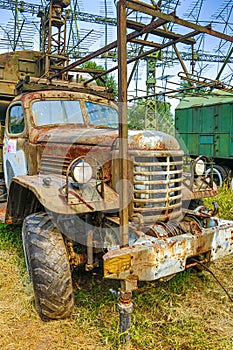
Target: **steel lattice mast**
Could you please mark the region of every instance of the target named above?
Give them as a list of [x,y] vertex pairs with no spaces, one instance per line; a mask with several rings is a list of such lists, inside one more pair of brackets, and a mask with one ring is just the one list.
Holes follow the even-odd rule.
[[[157,68],[158,60],[161,59],[161,54],[157,53],[157,54],[146,57],[147,67],[147,72],[146,91],[148,96],[156,96],[157,74]],[[145,120],[145,129],[157,129],[158,110],[157,97],[152,97],[147,99],[146,103]],[[160,0],[156,4],[154,0],[151,0],[152,4],[156,7],[160,8],[163,12],[167,13],[171,13],[175,12],[179,3],[179,0]],[[166,59],[164,57],[163,64],[162,75],[165,75]],[[172,26],[168,26],[164,25],[164,30],[172,30]],[[162,43],[165,43],[167,39],[164,38]],[[168,53],[168,49],[164,52]],[[166,57],[166,53],[165,56]]]
[[[109,9],[111,3],[113,7],[114,0],[102,0],[98,3],[101,5],[101,15],[91,14],[83,11],[81,0],[71,0],[71,4],[65,9],[67,25],[65,52],[71,59],[83,56],[90,52],[90,48],[94,41],[98,42],[101,34],[96,28],[82,32],[80,22],[87,22],[102,26],[102,33],[104,33],[104,45],[109,40],[108,36],[110,27],[116,26],[116,20]],[[0,48],[9,50],[32,49],[35,34],[44,33],[40,29],[40,19],[44,12],[48,4],[48,0],[41,0],[41,4],[36,4],[15,0],[0,0],[0,8],[12,11],[14,17],[11,23],[11,31],[7,30],[2,24],[0,27]],[[149,58],[150,63],[148,71],[150,75],[150,79],[148,79],[148,89],[151,91],[156,82],[156,75],[158,65],[162,70],[162,76],[167,77],[167,67],[178,62],[184,66],[181,60],[191,63],[191,74],[195,70],[200,76],[207,64],[218,62],[219,66],[218,72],[220,72],[221,78],[227,74],[226,70],[231,70],[229,64],[232,63],[232,45],[221,40],[218,47],[214,53],[205,51],[205,45],[201,45],[199,40],[193,49],[189,51],[179,50],[179,56],[174,50],[166,49],[162,50],[161,61],[156,56],[153,63],[152,57]],[[213,26],[217,20],[221,23],[223,32],[231,34],[232,28],[231,22],[232,16],[232,1],[225,0],[223,4],[213,17]],[[153,4],[158,7],[165,13],[169,13],[182,7],[182,0],[161,0],[156,2],[151,0],[147,0],[148,4]],[[205,0],[199,1],[193,1],[190,10],[185,14],[195,23],[201,22],[201,14]],[[137,45],[135,42],[128,51],[128,58],[137,55]],[[104,55],[105,63],[110,60],[117,58],[113,51],[108,56]],[[40,38],[40,49],[43,49],[43,34]],[[173,24],[170,22],[168,32],[173,32]],[[227,78],[229,83],[232,78],[232,71]],[[166,42],[166,37],[162,42]],[[163,87],[166,88],[166,82]]]

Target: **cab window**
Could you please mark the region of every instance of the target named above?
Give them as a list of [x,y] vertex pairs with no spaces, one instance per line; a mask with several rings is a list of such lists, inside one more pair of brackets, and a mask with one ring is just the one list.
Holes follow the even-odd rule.
[[23,109],[21,104],[19,105],[15,105],[10,108],[9,115],[9,124],[8,129],[9,133],[14,134],[18,134],[23,132],[24,130],[25,125],[24,118],[24,114]]
[[33,103],[32,107],[33,121],[36,126],[47,126],[51,125],[52,126],[58,124],[84,124],[81,107],[80,105],[80,101],[76,100],[46,100],[44,101],[37,101]]
[[117,110],[109,106],[99,104],[91,102],[85,102],[90,121],[90,124],[106,126],[107,127],[113,128],[117,128],[118,126],[118,114]]

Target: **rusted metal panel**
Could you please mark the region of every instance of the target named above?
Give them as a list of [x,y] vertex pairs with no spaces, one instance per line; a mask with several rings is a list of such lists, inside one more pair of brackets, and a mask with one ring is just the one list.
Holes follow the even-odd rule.
[[226,227],[215,231],[214,237],[212,245],[212,250],[211,254],[212,260],[216,260],[216,259],[224,257],[225,255],[233,252],[233,229],[230,223]]
[[118,135],[118,130],[112,130],[89,128],[80,127],[77,125],[66,125],[64,126],[60,126],[47,130],[43,130],[43,132],[39,131],[34,133],[34,139],[36,143],[44,142],[57,144],[82,145],[89,145],[93,147],[97,146],[101,147],[102,146],[111,146],[113,142]]
[[6,202],[4,203],[0,203],[0,222],[4,223],[5,219],[6,209]]
[[132,246],[118,250],[112,250],[105,254],[103,258],[104,262],[104,276],[107,278],[122,279],[126,279],[132,275],[136,276],[136,280],[151,281],[172,275],[184,270],[186,267],[188,259],[198,255],[208,253],[208,259],[211,261],[233,253],[233,223],[230,221],[222,220],[215,218],[217,226],[212,228],[202,229],[201,233],[195,235],[188,233],[169,238],[159,239],[145,235],[145,237],[140,237]]
[[[119,198],[117,193],[108,186],[109,185],[104,184],[104,190],[105,196],[104,200],[98,197],[98,200],[94,201],[86,200],[90,204],[92,208],[88,207],[84,202],[76,200],[76,204],[69,205],[66,199],[61,195],[61,190],[64,186],[66,182],[64,176],[63,176],[53,174],[49,176],[49,186],[46,179],[48,179],[48,175],[44,175],[22,176],[14,178],[14,182],[27,189],[33,192],[43,206],[50,211],[63,214],[75,214],[90,213],[96,211],[100,211],[115,210],[119,208]],[[73,192],[79,194],[78,190],[72,188]],[[84,200],[85,202],[85,192],[84,194]]]
[[20,80],[16,86],[17,94],[41,91],[48,91],[48,90],[64,92],[73,92],[85,94],[91,94],[94,98],[94,96],[107,99],[110,101],[114,101],[114,96],[112,92],[104,87],[96,85],[87,85],[83,83],[77,83],[70,81],[58,80],[54,80],[43,78],[28,77],[23,80]]
[[1,77],[0,84],[0,92],[3,97],[4,95],[10,99],[12,99],[16,95],[15,90],[15,86],[18,81],[20,76],[24,76],[29,74],[32,76],[39,76],[39,69],[38,60],[41,56],[41,52],[35,51],[30,51],[24,50],[22,51],[16,51],[12,52],[4,53],[0,55],[0,73]]
[[[187,178],[184,176],[183,186],[182,191],[182,195],[183,201],[189,201],[193,199],[203,198],[208,197],[213,197],[217,195],[218,191],[217,187],[215,183],[211,184],[211,183],[205,180],[197,179],[197,180],[193,182],[192,187],[190,184],[189,177]],[[206,179],[209,180],[211,179]]]
[[178,141],[173,137],[169,135],[159,131],[150,130],[138,131],[129,130],[129,149],[132,150],[134,149],[139,150],[164,150],[179,151],[180,147]]

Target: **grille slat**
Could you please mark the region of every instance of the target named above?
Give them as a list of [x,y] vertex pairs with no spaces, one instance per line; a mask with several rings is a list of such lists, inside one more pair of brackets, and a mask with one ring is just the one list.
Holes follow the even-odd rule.
[[[146,163],[140,162],[134,162],[135,167],[136,165],[145,166],[166,166],[169,164],[166,162],[144,162]],[[171,166],[175,165],[176,166],[180,165],[182,168],[183,164],[183,161],[179,161],[175,162],[170,162],[169,165]]]
[[[167,174],[167,172],[165,171],[144,171],[146,172],[140,171],[136,171],[135,170],[134,175],[152,176],[155,175],[159,176],[157,175],[166,176]],[[172,170],[174,171],[170,171],[169,174],[172,175],[182,173],[182,170]]]
[[136,190],[135,188],[134,193],[149,194],[147,193],[151,194],[166,193],[177,192],[177,188],[170,188],[169,190],[165,189],[157,190]]
[[144,152],[143,156],[138,155],[134,156],[133,165],[133,177],[134,197],[132,203],[134,212],[137,213],[143,214],[145,220],[153,217],[156,221],[156,216],[163,220],[167,220],[171,217],[176,217],[180,215],[182,210],[182,163],[182,158],[180,154],[170,154],[163,151],[162,153],[156,152],[156,155],[151,156],[151,152],[148,152],[148,155]]
[[[135,212],[143,214],[146,213],[151,215],[151,208],[135,208]],[[154,206],[154,211],[158,213],[157,214],[158,216],[165,215],[165,213],[164,211],[169,208],[164,207],[162,211],[160,206]],[[178,204],[170,205],[169,207],[170,212],[171,210],[180,209],[180,204],[176,203]],[[175,215],[170,215],[173,217],[178,217]],[[166,216],[166,221],[169,217],[170,216]],[[153,214],[154,220],[155,221],[156,219]]]
[[[151,199],[150,197],[150,203],[155,203],[164,202],[164,198],[153,198]],[[170,201],[174,202],[174,200],[179,199],[181,198],[181,194],[180,195],[172,196],[172,198],[170,197],[167,198],[168,203]],[[136,203],[146,203],[149,201],[146,199],[137,199],[133,201]]]
[[134,179],[134,184],[163,184],[180,183],[180,178],[176,178],[178,179],[170,180],[158,180],[154,181],[146,180],[139,180],[135,181]]
[[67,158],[59,157],[55,156],[57,157],[47,155],[43,155],[41,162],[41,165],[40,172],[46,174],[52,173],[56,174],[60,174],[65,175],[68,167],[72,160],[71,158],[65,157]]

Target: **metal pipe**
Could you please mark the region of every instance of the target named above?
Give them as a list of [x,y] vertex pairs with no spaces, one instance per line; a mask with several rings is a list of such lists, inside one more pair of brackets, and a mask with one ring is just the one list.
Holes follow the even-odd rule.
[[[128,60],[127,59],[127,64],[129,64],[140,59],[145,57],[151,54],[161,50],[165,48],[175,44],[183,41],[183,40],[197,35],[201,33],[197,31],[193,31],[175,40],[172,40],[164,44],[159,44],[161,45],[157,48],[152,49],[142,53]],[[112,72],[117,69],[119,69],[118,65],[117,65],[113,67],[104,72],[99,74],[85,82],[85,84],[87,84],[98,78],[99,78],[102,76]]]
[[118,310],[120,314],[120,342],[121,348],[125,349],[129,349],[130,347],[130,330],[131,320],[131,316],[133,312],[133,305],[131,301],[130,302],[126,304],[123,302],[122,302],[120,298],[118,305]]
[[120,345],[122,349],[130,349],[130,332],[131,320],[131,316],[133,312],[133,305],[131,300],[132,298],[132,290],[136,289],[137,281],[138,280],[132,280],[130,281],[121,281],[121,287],[119,297],[118,306],[118,310],[120,314]]
[[154,9],[154,7],[153,6],[137,0],[126,0],[126,5],[128,9],[132,9],[132,10],[141,12],[151,16],[156,17],[184,26],[195,30],[196,31],[202,32],[228,41],[233,42],[233,37],[224,33],[217,31],[211,29],[211,24],[208,24],[210,25],[204,27],[198,24],[190,22],[186,20],[184,20],[175,15],[171,14],[166,14]]
[[126,26],[126,12],[125,1],[121,0],[117,3],[117,22],[118,44],[118,91],[119,113],[119,146],[120,168],[119,189],[120,187],[120,206],[119,210],[120,218],[120,243],[121,247],[127,246],[129,237],[128,224],[129,220],[128,215],[128,184],[127,180],[128,174],[128,134],[127,111],[127,49]]
[[[118,40],[115,41],[94,52],[89,54],[74,62],[64,68],[58,73],[54,74],[49,78],[52,79],[68,71],[85,62],[101,55],[108,51],[112,50],[118,46]],[[159,19],[145,26],[139,30],[136,30],[127,35],[125,32],[126,40],[129,41],[140,36],[149,32],[153,29],[154,29],[168,22],[163,20]]]
[[224,69],[232,55],[233,51],[233,47],[232,47],[227,56],[219,72],[216,77],[216,79],[217,81],[220,77]]

